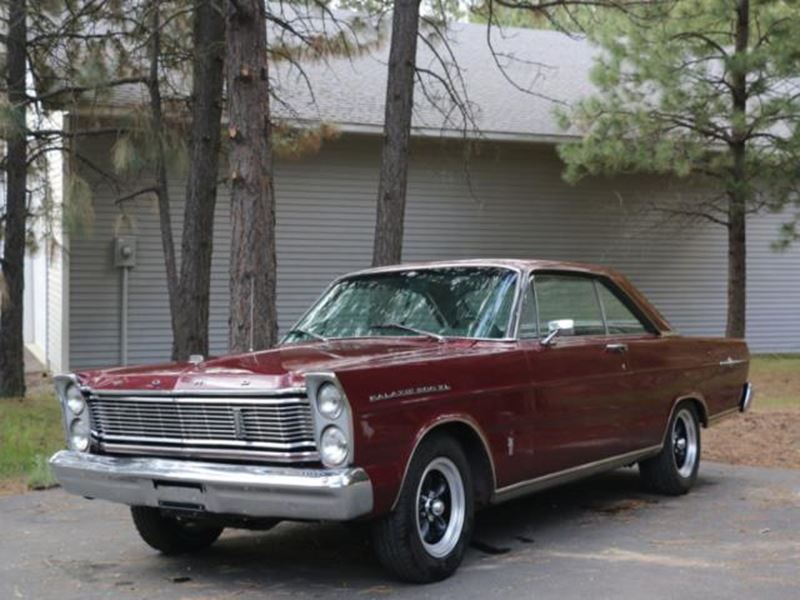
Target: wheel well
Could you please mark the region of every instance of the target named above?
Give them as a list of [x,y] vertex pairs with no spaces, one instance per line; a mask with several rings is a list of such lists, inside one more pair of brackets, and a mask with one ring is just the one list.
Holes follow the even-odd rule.
[[494,474],[492,464],[488,455],[486,446],[481,437],[471,425],[460,421],[451,421],[434,427],[426,433],[423,439],[436,434],[446,434],[457,440],[464,450],[472,469],[473,483],[476,507],[487,506],[494,490]]
[[705,404],[697,398],[693,397],[688,397],[680,400],[677,404],[688,403],[693,405],[696,411],[698,418],[700,422],[703,427],[708,427],[708,416]]

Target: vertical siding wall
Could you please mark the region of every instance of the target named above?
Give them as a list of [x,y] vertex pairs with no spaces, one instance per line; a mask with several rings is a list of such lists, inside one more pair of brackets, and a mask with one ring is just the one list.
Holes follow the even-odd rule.
[[[51,234],[52,239],[46,251],[48,259],[47,280],[47,356],[48,368],[55,373],[65,372],[68,367],[67,329],[68,315],[64,313],[68,282],[66,278],[68,251],[64,246],[67,241],[62,225],[58,219],[53,219]],[[48,160],[48,169],[53,205],[57,211],[63,209],[64,170],[65,166],[62,152],[52,153]],[[63,118],[60,114],[55,124],[59,128],[63,127]]]
[[[24,341],[29,351],[50,370],[57,373],[64,369],[64,330],[63,311],[64,267],[65,253],[61,250],[65,239],[58,217],[46,222],[42,216],[30,222],[37,245],[36,251],[26,251],[25,262],[24,322]],[[63,204],[63,175],[64,161],[61,151],[47,154],[47,197],[41,190],[32,197],[32,212],[36,213],[42,209],[45,199],[51,204],[54,218],[58,216]],[[62,113],[56,112],[47,115],[43,122],[45,128],[62,129],[64,120]],[[0,195],[5,194],[5,186],[3,182]]]
[[[552,148],[508,144],[488,147],[469,164],[469,178],[457,144],[432,141],[413,144],[404,250],[407,261],[476,257],[534,257],[606,263],[623,271],[648,295],[677,329],[689,334],[720,334],[724,331],[726,251],[724,229],[708,225],[671,222],[642,210],[642,200],[661,194],[676,194],[669,182],[645,178],[598,180],[572,188],[561,181],[559,162]],[[279,163],[276,176],[278,268],[278,310],[282,329],[294,322],[334,276],[370,265],[379,151],[379,139],[345,135],[312,157]],[[96,220],[92,237],[70,241],[70,362],[73,369],[118,363],[121,273],[112,266],[112,241],[116,231],[138,235],[138,261],[130,276],[128,361],[136,363],[169,359],[170,331],[157,213],[153,200],[140,199],[124,207],[134,223],[133,232],[122,226],[121,209],[113,203],[117,193],[86,172],[94,184]],[[779,255],[770,250],[781,216],[770,215],[751,219],[749,237],[748,337],[755,351],[800,351],[800,247]],[[227,258],[230,232],[227,189],[221,187],[217,213],[211,305],[211,336],[213,353],[225,352],[227,332]],[[175,176],[171,189],[176,230],[182,218],[183,177]],[[83,150],[100,161],[108,156],[111,140]]]

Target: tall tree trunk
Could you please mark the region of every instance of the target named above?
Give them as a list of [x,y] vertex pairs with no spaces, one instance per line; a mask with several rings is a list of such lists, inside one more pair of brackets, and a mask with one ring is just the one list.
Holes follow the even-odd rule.
[[187,183],[182,240],[180,279],[181,309],[178,315],[173,346],[173,360],[187,360],[191,354],[209,355],[209,301],[214,222],[221,137],[221,125],[225,37],[225,20],[213,0],[195,0],[193,20],[193,71],[192,120],[190,146],[190,169]]
[[275,203],[273,189],[273,166],[271,137],[265,9],[263,0],[238,0],[230,2],[226,40],[226,61],[229,116],[231,200],[231,222],[229,347],[233,352],[265,348],[275,344],[277,336],[276,299]]
[[735,37],[735,56],[740,59],[738,65],[734,67],[731,77],[731,89],[734,114],[733,118],[732,139],[729,148],[732,163],[728,194],[729,204],[728,233],[728,307],[726,336],[741,338],[745,337],[746,329],[746,213],[749,196],[749,185],[746,164],[746,138],[747,132],[743,130],[747,105],[748,90],[746,75],[746,67],[741,66],[742,60],[748,51],[750,30],[749,17],[749,0],[738,0]]
[[161,54],[161,30],[159,0],[152,0],[149,7],[150,13],[150,68],[147,87],[150,101],[150,126],[156,141],[156,153],[154,169],[155,175],[155,188],[158,201],[158,210],[163,253],[165,265],[173,340],[176,336],[177,327],[177,316],[180,310],[179,286],[176,263],[170,207],[170,203],[166,165],[166,153],[163,140],[164,124],[159,77],[159,69]]
[[406,199],[410,133],[412,116],[415,66],[420,4],[419,0],[398,0],[394,4],[385,109],[384,135],[381,161],[373,255],[373,266],[399,263],[402,258],[402,248]]
[[726,332],[727,337],[744,338],[746,331],[746,237],[745,200],[739,195],[731,194],[729,198],[728,247],[728,285],[727,292],[728,306]]
[[26,0],[11,0],[8,6],[7,83],[9,101],[14,111],[15,125],[8,138],[6,162],[7,186],[3,243],[2,271],[8,294],[0,307],[0,397],[24,396],[25,391],[23,323],[25,237],[26,231],[26,186],[27,164],[26,117],[26,48],[27,38],[26,17],[27,11]]

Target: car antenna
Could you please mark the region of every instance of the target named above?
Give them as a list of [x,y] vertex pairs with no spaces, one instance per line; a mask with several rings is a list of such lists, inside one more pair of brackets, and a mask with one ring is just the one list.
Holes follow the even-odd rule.
[[250,340],[249,347],[249,351],[252,352],[254,351],[254,278],[251,274],[250,279],[251,284],[250,305],[250,329],[249,334]]

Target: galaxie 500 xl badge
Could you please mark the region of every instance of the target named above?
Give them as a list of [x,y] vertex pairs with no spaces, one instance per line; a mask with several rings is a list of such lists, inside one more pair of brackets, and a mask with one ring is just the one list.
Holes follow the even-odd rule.
[[428,385],[408,388],[370,395],[369,400],[373,402],[413,396],[447,392],[452,388],[447,384],[437,384],[435,385]]

